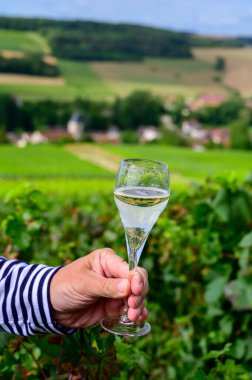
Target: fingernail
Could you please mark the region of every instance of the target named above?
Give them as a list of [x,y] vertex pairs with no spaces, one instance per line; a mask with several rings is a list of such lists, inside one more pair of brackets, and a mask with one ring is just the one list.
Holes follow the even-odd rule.
[[128,280],[124,279],[119,282],[117,287],[119,292],[125,294],[127,292],[128,286]]

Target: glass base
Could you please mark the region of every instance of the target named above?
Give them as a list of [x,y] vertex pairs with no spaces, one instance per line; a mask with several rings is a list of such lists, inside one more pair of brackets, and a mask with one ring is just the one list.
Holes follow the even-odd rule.
[[111,333],[118,335],[132,337],[137,337],[146,335],[151,331],[151,327],[149,323],[145,322],[144,321],[142,325],[137,325],[133,322],[129,321],[124,321],[119,317],[106,317],[108,318],[104,318],[101,322],[101,327],[102,325],[103,329]]

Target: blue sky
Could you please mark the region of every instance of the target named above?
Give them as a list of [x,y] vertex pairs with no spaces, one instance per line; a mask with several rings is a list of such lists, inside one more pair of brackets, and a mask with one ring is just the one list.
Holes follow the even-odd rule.
[[122,22],[142,24],[162,27],[168,29],[218,35],[243,35],[252,36],[252,0],[120,0],[42,0],[37,0],[33,1],[29,0],[1,0],[0,7],[0,15],[31,17],[41,17],[67,19],[78,19],[116,22]]

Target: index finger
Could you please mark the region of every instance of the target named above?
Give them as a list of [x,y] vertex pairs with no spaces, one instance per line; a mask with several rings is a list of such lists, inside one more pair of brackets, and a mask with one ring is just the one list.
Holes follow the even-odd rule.
[[92,253],[93,257],[92,262],[92,268],[99,274],[108,278],[122,278],[129,279],[129,267],[128,263],[115,253],[112,249],[108,248],[104,248],[96,250]]

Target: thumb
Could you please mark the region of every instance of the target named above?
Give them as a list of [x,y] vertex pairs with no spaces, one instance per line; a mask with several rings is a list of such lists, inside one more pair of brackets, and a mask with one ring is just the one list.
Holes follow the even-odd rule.
[[97,294],[95,295],[108,298],[123,298],[130,294],[130,284],[129,280],[125,279],[121,279],[109,278],[102,277],[98,283],[96,288]]

